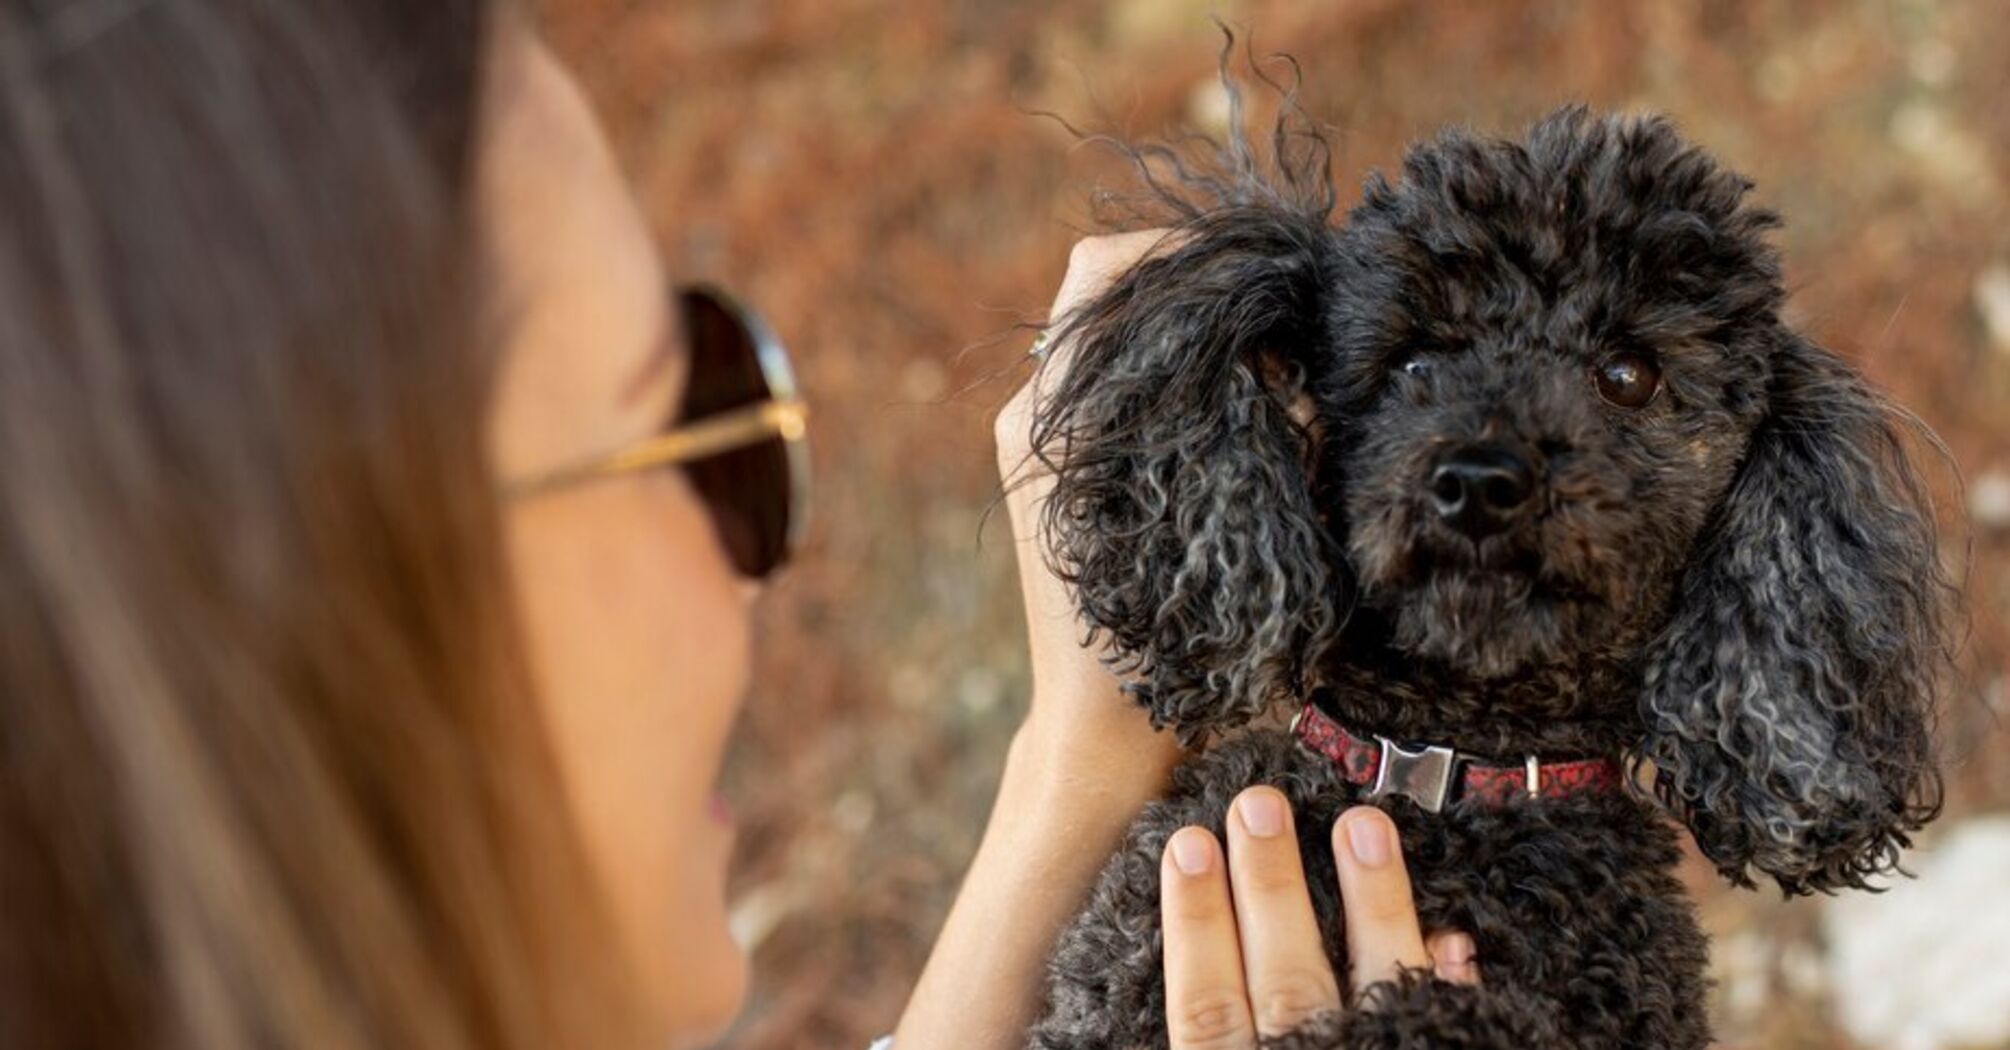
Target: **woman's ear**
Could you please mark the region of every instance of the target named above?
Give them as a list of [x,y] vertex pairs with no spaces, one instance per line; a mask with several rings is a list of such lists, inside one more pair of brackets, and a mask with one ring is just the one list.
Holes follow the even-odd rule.
[[1093,302],[1057,322],[1053,337],[1072,346],[1066,375],[1038,398],[1033,434],[1035,453],[1056,475],[1044,517],[1057,570],[1072,585],[1089,631],[1111,642],[1119,669],[1138,678],[1134,691],[1160,726],[1174,726],[1189,743],[1250,718],[1275,699],[1301,694],[1304,670],[1336,632],[1336,557],[1314,505],[1306,468],[1312,431],[1303,423],[1307,363],[1325,340],[1322,316],[1332,235],[1319,208],[1292,209],[1274,200],[1225,204],[1187,218],[1173,236],[1176,247],[1139,265]]
[[1668,626],[1648,664],[1641,708],[1647,731],[1642,753],[1656,765],[1655,792],[1691,828],[1700,847],[1732,881],[1749,885],[1751,867],[1771,876],[1790,894],[1864,885],[1867,877],[1894,867],[1911,834],[1938,813],[1941,789],[1931,744],[1934,698],[1948,654],[1944,629],[1953,590],[1939,562],[1932,506],[1907,454],[1891,410],[1842,360],[1784,331],[1775,352],[1769,411],[1757,430],[1713,529],[1699,543]]

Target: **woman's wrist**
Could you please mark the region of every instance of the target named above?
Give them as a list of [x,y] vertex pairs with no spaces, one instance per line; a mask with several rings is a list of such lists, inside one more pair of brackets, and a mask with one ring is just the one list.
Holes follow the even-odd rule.
[[1057,809],[1076,814],[1078,819],[1127,825],[1145,804],[1165,793],[1172,771],[1185,755],[1172,734],[1153,730],[1144,711],[1129,706],[1101,716],[1093,729],[1079,724],[1082,704],[1048,703],[1036,698],[1031,712],[1010,743],[993,820],[1024,812],[1052,813]]
[[994,807],[981,844],[898,1030],[902,1046],[956,1046],[968,1050],[1023,1047],[1025,1028],[1034,1020],[1045,959],[1065,923],[1076,913],[1139,810],[1162,792],[1179,752],[1176,746],[1151,730],[1142,710],[1118,710],[1117,715],[1136,714],[1136,726],[1119,721],[1115,732],[1068,724],[1082,697],[1038,697],[1034,712],[1014,735]]

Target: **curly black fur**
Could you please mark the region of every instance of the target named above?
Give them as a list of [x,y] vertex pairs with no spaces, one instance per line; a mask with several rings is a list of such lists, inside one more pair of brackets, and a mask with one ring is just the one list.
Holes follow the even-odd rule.
[[1423,973],[1408,973],[1401,980],[1375,985],[1353,1014],[1339,1013],[1317,1019],[1280,1036],[1261,1040],[1261,1050],[1395,1050],[1412,1047],[1429,1047],[1433,1050],[1479,1050],[1498,1046],[1541,1047],[1562,1045],[1563,1036],[1554,1002],[1510,988],[1489,990],[1443,983]]
[[1089,624],[1112,635],[1124,672],[1138,675],[1136,691],[1158,722],[1197,740],[1220,724],[1244,721],[1278,699],[1301,694],[1307,658],[1325,650],[1338,626],[1334,542],[1320,521],[1304,466],[1306,434],[1292,420],[1254,359],[1269,344],[1314,346],[1319,340],[1318,311],[1332,277],[1321,264],[1330,236],[1322,209],[1305,205],[1259,181],[1246,154],[1232,159],[1237,173],[1205,210],[1193,212],[1181,226],[1195,237],[1189,244],[1147,264],[1063,324],[1081,336],[1073,366],[1035,420],[1034,447],[1059,473],[1059,496],[1045,503],[1045,525]]
[[[1386,804],[1402,830],[1425,925],[1472,931],[1487,984],[1476,991],[1416,978],[1375,991],[1372,1009],[1277,1043],[1295,1047],[1705,1045],[1704,940],[1671,872],[1679,855],[1664,813],[1684,821],[1726,878],[1744,884],[1761,872],[1790,894],[1856,887],[1885,869],[1939,806],[1929,731],[1951,589],[1938,562],[1933,516],[1894,411],[1841,360],[1783,324],[1774,214],[1745,200],[1750,184],[1680,138],[1667,120],[1558,111],[1515,142],[1451,130],[1409,152],[1398,180],[1374,176],[1344,222],[1333,224],[1326,153],[1284,125],[1270,174],[1235,142],[1210,169],[1150,148],[1135,153],[1171,206],[1177,244],[1056,325],[1079,356],[1036,420],[1036,453],[1058,473],[1045,522],[1090,629],[1108,638],[1156,720],[1193,740],[1223,734],[1278,703],[1312,696],[1349,727],[1496,756],[1625,753],[1639,759],[1636,792],[1424,813],[1403,800]],[[1172,796],[1146,811],[1053,958],[1049,1010],[1032,1039],[1038,1048],[1164,1046],[1156,874],[1165,838],[1185,823],[1220,828],[1228,801],[1248,784],[1275,783],[1293,799],[1329,948],[1344,958],[1325,834],[1357,790],[1278,733],[1239,735],[1183,768]],[[1534,466],[1536,511],[1476,540],[1438,520],[1424,481],[1442,450],[1480,440],[1512,449]],[[1661,391],[1642,408],[1618,408],[1597,394],[1593,370],[1622,350],[1659,362]]]

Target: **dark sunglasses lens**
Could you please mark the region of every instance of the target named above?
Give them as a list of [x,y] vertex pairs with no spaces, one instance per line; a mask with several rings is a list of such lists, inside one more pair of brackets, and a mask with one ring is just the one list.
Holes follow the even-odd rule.
[[[722,540],[741,574],[761,578],[776,569],[786,557],[793,509],[790,451],[780,436],[685,465],[685,469],[708,506]],[[682,420],[695,420],[755,404],[773,395],[762,369],[756,337],[734,307],[702,289],[682,290],[680,296],[692,357]]]

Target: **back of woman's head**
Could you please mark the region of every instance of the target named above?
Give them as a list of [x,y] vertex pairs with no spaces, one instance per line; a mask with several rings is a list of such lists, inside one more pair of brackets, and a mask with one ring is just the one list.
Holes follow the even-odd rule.
[[492,364],[480,349],[469,183],[489,20],[479,0],[275,4],[251,0],[3,0],[0,12],[0,648],[0,1046],[439,1047],[519,1045],[554,1023],[561,926],[549,908],[579,876],[549,785],[520,671],[509,656],[494,512],[480,436]]

